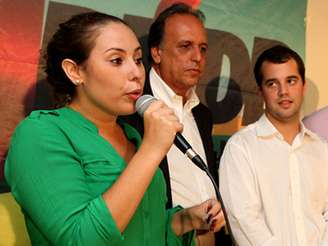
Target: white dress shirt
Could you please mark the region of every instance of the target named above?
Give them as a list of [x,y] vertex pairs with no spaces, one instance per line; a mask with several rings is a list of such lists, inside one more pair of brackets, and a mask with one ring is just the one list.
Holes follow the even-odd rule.
[[[180,205],[184,207],[189,207],[200,203],[210,198],[214,198],[216,197],[214,188],[206,173],[193,164],[174,144],[170,149],[167,156],[170,177],[172,198],[173,206]],[[190,96],[187,102],[183,105],[183,98],[175,93],[159,76],[154,69],[151,69],[149,76],[151,88],[153,93],[156,98],[160,99],[175,111],[175,113],[184,127],[182,134],[192,147],[197,152],[206,164],[206,158],[204,149],[197,125],[191,111],[193,107],[197,106],[200,102],[195,92],[195,88],[190,90]]]
[[301,131],[295,138],[291,145],[284,141],[282,136],[264,114],[258,121],[246,127],[231,137],[226,146],[220,163],[220,189],[233,233],[239,245],[244,246],[252,245],[279,246],[309,246],[328,245],[328,145],[301,124]]

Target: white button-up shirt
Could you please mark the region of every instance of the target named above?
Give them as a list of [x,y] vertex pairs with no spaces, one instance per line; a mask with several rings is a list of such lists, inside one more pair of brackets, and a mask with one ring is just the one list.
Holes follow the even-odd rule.
[[[173,206],[180,205],[184,207],[189,207],[200,203],[210,198],[214,198],[216,197],[214,188],[206,173],[193,164],[174,144],[170,149],[167,156],[170,177],[172,198]],[[152,91],[155,97],[163,101],[174,110],[179,120],[184,126],[182,134],[196,152],[206,164],[206,157],[199,131],[191,110],[200,103],[199,99],[195,92],[195,88],[191,89],[190,92],[189,98],[185,104],[183,104],[183,98],[175,93],[159,76],[154,69],[151,69],[149,76]]]
[[257,122],[246,127],[231,137],[226,146],[220,163],[220,189],[234,235],[239,245],[244,246],[252,245],[279,246],[309,246],[328,245],[328,144],[320,140],[318,136],[308,130],[301,124],[301,130],[290,146],[264,114]]

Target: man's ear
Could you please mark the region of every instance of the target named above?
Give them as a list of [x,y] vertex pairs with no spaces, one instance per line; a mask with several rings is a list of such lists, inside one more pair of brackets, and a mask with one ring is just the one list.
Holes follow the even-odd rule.
[[69,59],[64,59],[62,62],[62,68],[64,71],[66,75],[71,81],[71,82],[77,86],[83,83],[83,79],[81,75],[80,66],[76,64],[73,60]]
[[161,51],[159,47],[158,46],[156,47],[152,47],[150,50],[152,58],[155,64],[160,64],[161,60]]

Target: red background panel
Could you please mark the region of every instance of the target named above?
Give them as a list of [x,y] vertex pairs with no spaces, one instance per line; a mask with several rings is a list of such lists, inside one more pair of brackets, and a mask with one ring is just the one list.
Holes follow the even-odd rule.
[[157,8],[155,16],[156,16],[160,13],[165,9],[171,5],[175,3],[181,3],[181,2],[189,5],[196,9],[197,8],[198,8],[201,2],[201,0],[161,0]]
[[35,87],[39,57],[43,16],[44,12],[44,0],[22,1],[24,0],[11,0],[9,1],[1,1],[0,8],[0,106],[1,117],[0,118],[0,181],[3,176],[3,167],[5,155],[9,144],[10,137],[17,123],[28,114],[33,104],[35,91]]

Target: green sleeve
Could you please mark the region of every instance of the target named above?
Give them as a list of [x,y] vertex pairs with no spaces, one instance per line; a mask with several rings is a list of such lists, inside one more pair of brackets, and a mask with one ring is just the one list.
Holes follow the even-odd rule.
[[51,244],[58,245],[110,245],[123,239],[101,195],[92,195],[88,187],[78,155],[70,143],[69,139],[61,129],[52,123],[35,119],[26,119],[17,129],[12,139],[11,145],[6,163],[6,178],[12,189],[12,192],[26,216],[30,217],[34,227],[39,229]]
[[183,209],[181,206],[177,206],[173,208],[168,210],[167,211],[166,235],[167,245],[170,246],[194,246],[195,244],[194,240],[195,234],[195,230],[192,231],[184,234],[185,235],[180,236],[177,236],[172,229],[171,225],[173,216],[175,213]]

